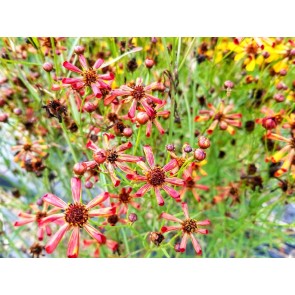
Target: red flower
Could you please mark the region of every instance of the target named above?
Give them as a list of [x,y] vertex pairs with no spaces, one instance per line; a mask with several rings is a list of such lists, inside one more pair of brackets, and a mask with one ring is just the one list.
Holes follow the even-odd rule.
[[73,78],[63,78],[61,83],[67,84],[71,84],[74,89],[80,89],[86,87],[91,87],[94,94],[97,98],[101,98],[102,94],[101,90],[104,89],[110,90],[111,86],[104,81],[111,81],[115,78],[113,73],[99,75],[96,71],[100,68],[104,61],[102,59],[98,59],[94,64],[93,67],[89,67],[84,56],[81,53],[79,56],[79,60],[82,67],[82,70],[67,61],[64,62],[63,65],[65,68],[73,72],[77,73],[81,75],[81,77]]
[[85,206],[81,201],[81,179],[75,177],[71,179],[71,184],[73,203],[67,204],[60,198],[50,193],[43,196],[43,201],[63,211],[62,213],[51,215],[42,219],[41,226],[55,221],[63,220],[64,222],[58,231],[54,234],[45,247],[46,252],[50,254],[54,251],[66,232],[72,231],[68,245],[67,256],[70,257],[78,257],[79,252],[80,230],[82,228],[86,230],[90,236],[100,243],[105,243],[106,238],[102,233],[89,224],[89,218],[100,216],[101,217],[109,216],[114,214],[115,208],[111,207],[96,209],[92,209],[109,198],[109,194],[107,192],[101,194],[92,200]]
[[129,110],[128,115],[130,118],[134,118],[136,112],[137,104],[140,103],[150,117],[153,117],[155,113],[154,109],[150,105],[149,103],[152,102],[156,104],[161,104],[162,100],[158,98],[151,95],[150,93],[152,90],[159,89],[162,84],[157,82],[152,83],[144,87],[142,78],[137,78],[134,86],[130,86],[124,85],[117,89],[110,92],[110,95],[105,98],[104,103],[106,105],[110,104],[116,97],[121,96],[126,96],[128,97],[121,102],[125,103],[132,102],[131,106]]
[[137,181],[146,182],[136,193],[137,196],[142,196],[146,193],[151,189],[154,189],[158,204],[163,207],[164,201],[160,193],[160,189],[164,189],[171,197],[179,201],[180,195],[176,190],[166,184],[170,184],[180,186],[184,184],[184,180],[174,177],[167,177],[166,173],[174,169],[178,165],[176,160],[172,160],[167,164],[163,167],[157,166],[150,146],[144,146],[144,151],[149,167],[145,163],[141,161],[137,163],[143,170],[144,176],[136,174],[127,174],[126,177],[131,180]]
[[188,237],[190,237],[192,241],[195,250],[198,255],[202,255],[202,250],[198,242],[194,236],[194,233],[207,234],[208,234],[208,230],[206,229],[199,228],[199,226],[211,225],[209,220],[198,221],[189,217],[188,208],[186,203],[182,203],[182,208],[186,219],[182,220],[176,217],[164,212],[159,217],[170,221],[177,222],[181,225],[177,226],[164,226],[161,228],[161,232],[163,233],[176,230],[179,230],[183,233],[182,238],[179,249],[180,252],[185,252]]

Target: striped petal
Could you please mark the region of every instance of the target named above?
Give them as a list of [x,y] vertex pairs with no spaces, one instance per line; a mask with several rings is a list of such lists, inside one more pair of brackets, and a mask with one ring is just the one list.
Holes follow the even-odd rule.
[[49,254],[50,254],[54,251],[61,240],[69,228],[70,226],[66,223],[51,237],[49,241],[45,247],[46,252]]
[[160,219],[161,218],[171,221],[175,222],[182,223],[182,220],[170,214],[164,212],[160,215]]
[[105,201],[105,200],[109,198],[109,194],[110,193],[107,192],[103,193],[99,195],[95,198],[90,201],[86,206],[86,209],[90,209],[100,204]]
[[84,226],[84,228],[92,238],[93,238],[100,243],[103,244],[106,242],[106,238],[100,231],[96,229],[92,226],[90,224],[86,223]]
[[46,194],[42,197],[43,201],[44,201],[53,206],[54,206],[58,207],[62,209],[66,209],[67,208],[67,204],[61,199],[55,195],[54,195],[50,193],[47,194]]
[[67,61],[66,60],[63,64],[64,67],[69,70],[73,72],[80,73],[82,73],[82,71],[77,67]]
[[148,162],[149,166],[153,169],[155,166],[155,161],[154,156],[152,150],[153,149],[149,146],[147,145],[143,147],[147,162]]
[[81,199],[81,194],[82,188],[81,179],[76,177],[73,177],[71,180],[71,185],[72,197],[74,201],[74,203],[80,203]]
[[79,227],[75,227],[73,230],[68,243],[67,256],[67,257],[72,258],[77,258],[79,253],[79,249],[80,235],[80,229]]

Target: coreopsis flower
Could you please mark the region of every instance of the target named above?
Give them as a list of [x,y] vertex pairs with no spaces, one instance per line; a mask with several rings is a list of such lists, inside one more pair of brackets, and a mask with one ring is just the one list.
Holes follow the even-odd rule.
[[45,158],[48,154],[44,150],[48,149],[48,146],[44,144],[44,140],[36,140],[34,141],[24,140],[24,143],[11,147],[11,150],[15,152],[14,161],[16,162],[20,162],[24,164],[28,159],[37,158],[35,157],[41,158]]
[[202,254],[202,250],[199,244],[194,235],[196,233],[204,234],[208,234],[208,230],[199,227],[202,226],[210,225],[210,221],[208,220],[199,221],[195,219],[190,218],[189,216],[187,203],[182,203],[181,205],[185,216],[184,221],[174,216],[164,212],[160,216],[160,218],[179,223],[179,225],[175,226],[164,226],[161,228],[161,232],[164,233],[177,230],[182,232],[182,238],[179,249],[179,252],[185,252],[188,238],[190,237],[194,248],[197,254],[200,255]]
[[63,65],[65,68],[73,72],[80,74],[80,77],[74,78],[63,78],[62,83],[66,84],[70,84],[75,89],[79,89],[87,87],[90,87],[97,98],[101,98],[103,95],[102,93],[103,89],[110,90],[111,88],[109,84],[114,78],[114,73],[102,74],[98,74],[97,71],[100,68],[104,61],[100,58],[96,61],[92,67],[89,67],[85,58],[81,53],[79,56],[79,60],[82,67],[82,70],[67,61],[64,62]]
[[149,116],[147,112],[143,110],[137,113],[136,117],[135,118],[136,122],[142,125],[146,124],[146,136],[149,137],[151,136],[152,128],[154,124],[158,130],[161,134],[165,134],[165,131],[160,123],[158,119],[160,117],[168,118],[170,115],[170,111],[166,110],[164,110],[160,111],[160,109],[164,107],[166,103],[166,101],[162,101],[162,103],[155,106],[151,105],[154,110],[154,114],[153,116]]
[[128,86],[123,84],[119,89],[111,90],[110,95],[105,98],[104,103],[106,105],[110,104],[116,97],[120,96],[127,97],[122,100],[122,103],[127,103],[131,102],[131,106],[128,112],[128,116],[133,119],[135,116],[138,103],[140,103],[148,115],[148,116],[152,117],[155,115],[155,111],[150,104],[151,102],[155,104],[162,104],[162,100],[150,94],[151,91],[160,88],[162,84],[158,82],[154,82],[146,86],[143,83],[143,78],[137,78],[135,85]]
[[248,71],[252,71],[256,68],[255,67],[256,64],[260,65],[263,61],[262,51],[264,48],[264,44],[263,44],[261,39],[257,38],[236,38],[233,43],[229,43],[229,49],[235,52],[236,54],[234,60],[237,61],[244,59],[244,63],[246,66],[246,70]]
[[50,38],[52,37],[40,37],[38,38],[41,42],[41,46],[44,50],[45,57],[46,56],[50,55],[48,54],[53,54],[53,46],[51,45],[54,45],[55,49],[55,53],[58,55],[60,55],[63,50],[64,52],[67,48],[66,47],[61,45],[60,42],[61,41],[65,39],[64,37]]
[[206,191],[210,190],[209,189],[209,187],[205,185],[197,184],[197,182],[202,178],[196,174],[195,167],[195,163],[191,163],[188,167],[188,168],[184,170],[183,175],[184,184],[180,192],[180,196],[183,201],[184,195],[185,197],[186,192],[191,191],[193,195],[198,202],[200,201],[200,197],[198,193],[198,189]]
[[146,182],[136,193],[137,196],[142,196],[152,189],[154,190],[158,204],[163,207],[164,201],[160,191],[162,189],[169,195],[173,198],[178,201],[180,200],[180,194],[169,185],[173,185],[180,186],[184,184],[183,180],[175,177],[171,177],[167,176],[168,172],[174,169],[178,165],[176,160],[173,159],[163,167],[156,165],[152,149],[150,146],[147,145],[143,147],[144,151],[149,167],[142,161],[137,162],[138,166],[143,170],[144,175],[135,174],[135,173],[125,175],[130,180],[141,182]]
[[37,233],[38,241],[42,241],[44,237],[44,233],[46,232],[47,236],[51,236],[52,231],[51,230],[50,225],[46,224],[48,225],[41,226],[40,223],[42,219],[55,213],[57,209],[54,209],[48,210],[48,204],[44,203],[41,211],[38,206],[35,204],[31,204],[30,206],[33,211],[32,213],[22,212],[21,212],[17,215],[22,218],[14,223],[15,228],[16,227],[21,226],[32,223],[36,223],[38,227]]
[[265,116],[264,118],[260,118],[255,120],[256,123],[261,124],[262,124],[263,127],[268,130],[274,129],[281,123],[283,119],[283,114],[286,112],[283,110],[278,111],[280,112],[275,112],[272,110],[266,107],[262,107],[261,112],[266,115]]
[[218,192],[218,193],[215,197],[214,195],[213,201],[214,203],[218,203],[224,200],[229,197],[233,198],[232,199],[232,204],[237,203],[240,201],[240,196],[239,189],[241,185],[241,183],[237,183],[231,182],[226,186],[222,187],[223,186],[217,186],[216,189]]
[[118,250],[119,246],[118,242],[114,241],[110,239],[106,239],[104,243],[98,243],[97,240],[90,239],[86,239],[82,241],[85,248],[90,246],[93,245],[95,246],[95,250],[93,254],[93,255],[95,258],[99,258],[100,256],[100,249],[102,246],[106,246],[109,249],[114,253]]
[[232,126],[240,128],[242,124],[240,120],[241,116],[243,115],[239,113],[233,114],[229,114],[229,113],[234,107],[234,105],[232,104],[225,106],[224,100],[223,102],[222,100],[218,108],[215,108],[212,104],[208,104],[208,106],[209,110],[203,110],[199,111],[200,115],[195,117],[195,122],[200,122],[204,121],[213,120],[207,131],[208,134],[212,134],[214,130],[218,125],[221,130],[225,130],[229,132],[231,135],[235,135],[235,130]]
[[109,140],[111,136],[108,134],[104,134],[104,150],[95,145],[92,141],[88,141],[86,147],[94,152],[93,155],[93,160],[85,163],[89,166],[91,166],[97,163],[102,164],[103,163],[107,170],[111,178],[112,182],[114,186],[119,186],[120,182],[119,178],[115,175],[115,169],[119,169],[126,173],[132,173],[132,170],[124,162],[135,163],[142,160],[142,157],[125,154],[124,151],[132,147],[132,143],[128,142],[120,145],[117,147],[111,147]]
[[51,238],[45,247],[46,252],[50,254],[54,251],[66,232],[71,231],[71,235],[69,240],[67,254],[68,257],[78,257],[79,251],[80,229],[85,229],[89,235],[100,243],[104,243],[106,241],[106,237],[97,229],[90,225],[89,220],[94,217],[104,217],[112,215],[115,211],[115,207],[107,207],[96,209],[93,208],[103,203],[110,195],[106,192],[99,195],[93,199],[86,205],[82,203],[81,198],[82,187],[81,184],[81,179],[74,177],[71,180],[71,186],[73,203],[68,204],[58,197],[50,193],[45,194],[42,198],[43,201],[62,211],[61,213],[54,214],[43,218],[40,224],[43,225],[53,222],[59,221],[63,221],[63,225],[59,229]]
[[[269,132],[266,136],[267,140],[268,139],[281,141],[287,144],[272,156],[266,158],[266,161],[270,161],[274,163],[283,162],[282,166],[274,173],[274,176],[279,177],[288,171],[293,164],[294,167],[295,155],[295,139],[294,137],[288,138],[285,137],[277,134],[271,133]],[[294,178],[295,178],[295,173],[291,172],[291,173]]]
[[120,192],[119,194],[110,194],[110,198],[117,199],[118,201],[116,206],[123,207],[122,214],[126,214],[128,210],[128,205],[130,205],[136,209],[138,209],[140,208],[140,204],[134,201],[135,198],[140,198],[134,194],[131,194],[132,190],[132,188],[130,187],[123,187]]
[[113,206],[114,210],[113,214],[105,218],[107,219],[102,223],[102,226],[111,225],[109,226],[114,226],[118,223],[125,224],[127,224],[127,220],[124,212],[125,212],[125,208],[121,206],[120,207],[118,203],[112,203],[111,205]]

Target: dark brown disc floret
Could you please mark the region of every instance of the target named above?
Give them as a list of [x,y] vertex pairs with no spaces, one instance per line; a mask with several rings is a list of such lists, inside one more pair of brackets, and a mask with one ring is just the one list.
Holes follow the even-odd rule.
[[150,170],[147,174],[147,179],[148,183],[155,187],[157,186],[161,186],[165,181],[165,173],[162,168],[158,167],[155,168]]
[[91,86],[91,84],[97,82],[98,78],[98,76],[96,72],[93,68],[88,68],[88,69],[83,71],[82,76],[83,74],[83,80],[85,85],[87,86]]
[[65,212],[65,221],[71,225],[72,226],[78,226],[81,228],[83,227],[86,222],[87,222],[89,217],[88,212],[88,210],[84,204],[81,204],[75,203],[69,205]]
[[144,87],[139,85],[131,87],[133,88],[133,90],[131,94],[131,96],[132,96],[137,100],[139,100],[143,98],[145,94]]
[[184,232],[189,234],[197,231],[198,227],[197,225],[197,221],[193,219],[189,219],[191,218],[184,220],[182,224],[182,228]]

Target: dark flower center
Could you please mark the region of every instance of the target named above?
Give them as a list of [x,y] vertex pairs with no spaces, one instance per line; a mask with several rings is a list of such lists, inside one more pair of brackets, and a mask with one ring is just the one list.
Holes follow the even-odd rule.
[[25,151],[30,151],[31,147],[31,144],[25,144],[24,143],[23,148]]
[[43,218],[47,216],[47,213],[46,212],[38,211],[36,214],[36,221],[38,222]]
[[117,214],[115,214],[110,216],[109,216],[107,220],[108,223],[112,226],[114,226],[119,220],[119,218]]
[[249,55],[250,54],[256,55],[258,51],[258,45],[254,43],[249,44],[246,48],[246,51]]
[[83,71],[82,76],[83,74],[83,80],[85,85],[87,86],[91,86],[91,84],[97,82],[98,78],[98,76],[96,72],[93,68],[89,68],[89,69]]
[[132,93],[131,91],[131,96],[135,97],[133,98],[139,100],[143,98],[145,94],[144,87],[142,86],[134,86],[132,87],[133,89]]
[[126,193],[121,193],[119,194],[119,198],[122,203],[128,203],[130,202],[132,198],[129,193],[128,193],[124,192]]
[[88,208],[87,210],[84,204],[82,204],[75,203],[69,205],[65,212],[65,221],[71,225],[72,226],[78,226],[81,228],[83,227],[86,222],[87,222],[89,217],[88,212]]
[[216,114],[215,113],[214,120],[219,120],[220,121],[223,117],[223,113],[219,112]]
[[114,163],[115,163],[118,157],[117,153],[115,152],[110,152],[107,158],[108,161],[113,164]]
[[193,188],[195,184],[195,183],[196,182],[191,179],[190,179],[186,181],[186,187],[191,188]]
[[147,181],[153,186],[158,186],[162,185],[165,181],[165,173],[162,168],[158,167],[156,167],[148,172],[147,177]]
[[182,226],[182,228],[184,232],[189,234],[195,232],[196,232],[197,228],[198,228],[197,223],[197,221],[193,219],[190,219],[190,218],[183,221]]
[[[47,37],[43,42],[43,44],[45,47],[52,48],[51,38],[49,37]],[[52,38],[54,46],[56,47],[57,43],[57,42],[56,38]]]

